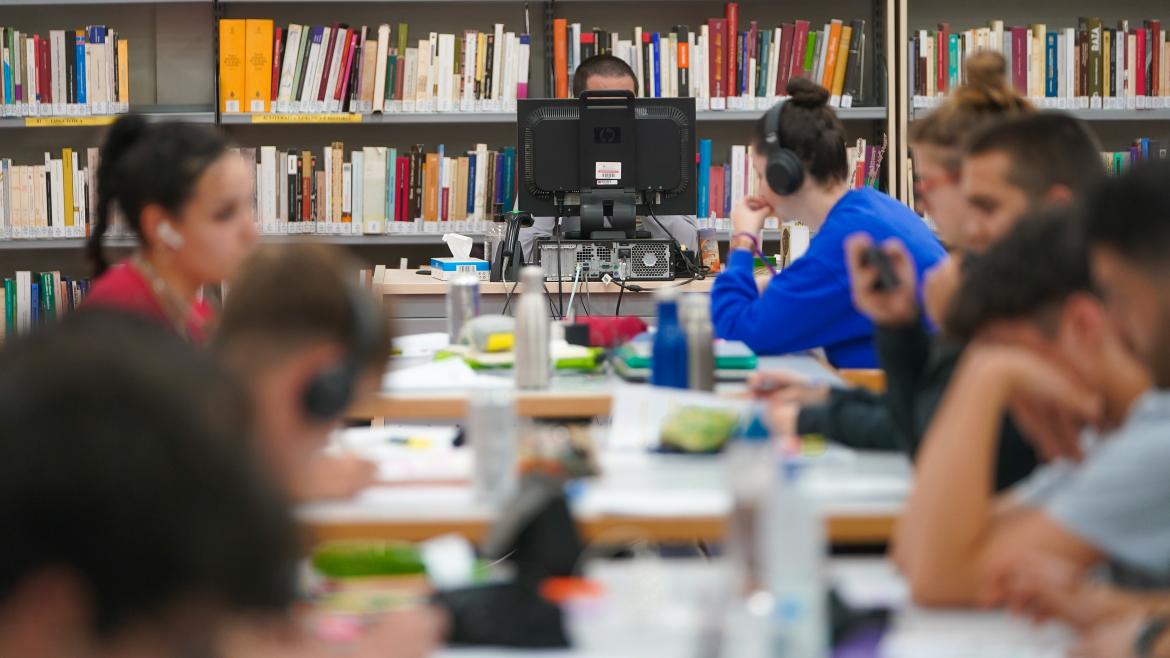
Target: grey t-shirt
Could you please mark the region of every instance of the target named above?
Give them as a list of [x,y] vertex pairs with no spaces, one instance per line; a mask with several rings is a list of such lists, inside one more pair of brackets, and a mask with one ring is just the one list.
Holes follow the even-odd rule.
[[[643,218],[639,220],[642,228],[649,231],[654,239],[668,239],[672,236],[688,249],[698,252],[698,231],[695,217],[682,215],[663,215],[658,217],[662,227],[651,218]],[[539,238],[552,238],[555,227],[555,217],[534,217],[533,227],[520,230],[520,240],[526,262],[535,263],[535,243]],[[562,228],[564,232],[575,232],[580,230],[580,217],[568,217],[563,219]]]
[[1109,557],[1113,580],[1122,585],[1143,588],[1170,586],[1170,392],[1150,391],[1137,401],[1125,424],[1110,436],[1093,447],[1090,455],[1078,466],[1059,462],[1040,468],[1014,492],[1019,503],[1043,508],[1056,522],[1094,546]]

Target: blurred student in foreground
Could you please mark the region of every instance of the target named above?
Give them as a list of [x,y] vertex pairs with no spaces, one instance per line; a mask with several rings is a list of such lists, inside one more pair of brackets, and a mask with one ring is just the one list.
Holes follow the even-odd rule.
[[[337,248],[316,243],[262,247],[246,262],[229,291],[213,347],[220,359],[247,385],[256,413],[256,433],[263,455],[291,496],[300,501],[349,497],[374,482],[375,465],[355,457],[323,455],[331,433],[339,428],[349,403],[375,392],[390,351],[390,329],[382,305],[356,283],[357,267]],[[444,621],[435,610],[424,607],[385,616],[347,657],[422,658],[440,643]],[[287,634],[275,629],[244,628],[232,646],[240,657],[279,655],[288,658],[315,657],[335,650],[304,634]]]
[[[1121,178],[1109,180],[1089,201],[1084,222],[1094,283],[1099,288],[1111,318],[1127,346],[1150,368],[1156,388],[1135,411],[1157,425],[1158,432],[1146,439],[1147,450],[1123,462],[1119,461],[1108,484],[1114,489],[1104,500],[1131,499],[1132,511],[1113,520],[1112,527],[1130,536],[1128,552],[1153,555],[1163,567],[1170,563],[1170,530],[1165,522],[1168,450],[1165,446],[1170,443],[1170,283],[1170,267],[1165,259],[1170,247],[1170,163],[1143,164]],[[1076,655],[1097,658],[1170,658],[1170,594],[1164,581],[1158,591],[1127,590],[1083,580],[1085,573],[1077,564],[1049,558],[1017,569],[1013,595],[1015,606],[1037,616],[1058,616],[1082,630],[1082,643]],[[1075,446],[1064,446],[1062,452],[1072,452]],[[1099,508],[1097,500],[1086,505]]]
[[[154,124],[132,114],[114,122],[99,153],[97,221],[86,248],[97,277],[84,303],[88,307],[111,307],[142,314],[198,344],[208,339],[213,322],[212,309],[199,298],[202,287],[230,279],[258,239],[254,221],[253,171],[230,148],[226,137],[214,128],[178,122]],[[111,267],[106,260],[102,244],[117,214],[138,239],[139,247],[130,258]]]
[[248,447],[246,406],[232,378],[151,321],[110,311],[79,313],[9,343],[0,353],[0,511],[0,656],[16,658],[185,658],[213,656],[219,632],[229,621],[285,614],[295,595],[296,537],[285,503]]
[[[1142,586],[1170,586],[1170,516],[1162,512],[1170,495],[1170,478],[1164,477],[1170,454],[1165,396],[1149,391],[1150,376],[1111,322],[1091,280],[1087,250],[1071,210],[1023,220],[1012,232],[970,265],[947,321],[947,331],[969,344],[924,440],[917,464],[916,481],[896,534],[895,557],[906,573],[916,602],[930,605],[1003,604],[1012,571],[1022,560],[1040,555],[1057,557],[1084,569],[1107,562],[1114,581]],[[1087,455],[1079,465],[1059,460],[1042,468],[1005,496],[997,498],[991,485],[1000,424],[1010,402],[1035,398],[1075,416],[1081,426],[1100,429],[1085,433]]]

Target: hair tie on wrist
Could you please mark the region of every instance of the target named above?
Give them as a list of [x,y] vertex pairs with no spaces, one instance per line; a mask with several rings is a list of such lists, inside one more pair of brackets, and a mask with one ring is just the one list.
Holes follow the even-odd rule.
[[733,239],[742,236],[748,238],[752,244],[752,252],[754,256],[758,256],[765,264],[767,268],[772,275],[776,275],[777,272],[772,264],[762,252],[760,245],[760,241],[757,236],[749,232],[741,231],[732,236]]

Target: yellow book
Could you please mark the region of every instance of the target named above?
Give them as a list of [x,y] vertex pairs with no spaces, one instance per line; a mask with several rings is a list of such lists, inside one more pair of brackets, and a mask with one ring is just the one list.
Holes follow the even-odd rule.
[[840,43],[838,49],[835,69],[830,90],[831,95],[838,98],[842,95],[844,86],[844,81],[848,64],[849,46],[852,34],[852,26],[846,25],[842,27],[840,35]]
[[331,194],[331,216],[334,222],[348,221],[343,219],[343,181],[344,145],[340,142],[334,142],[332,146],[333,154],[331,160],[332,169],[331,178],[332,189]]
[[438,153],[427,153],[424,165],[424,178],[423,217],[424,221],[436,221],[438,217],[438,169],[440,165]]
[[272,68],[273,36],[274,26],[273,20],[263,19],[246,19],[245,54],[245,108],[247,112],[260,113],[268,112],[270,108]]
[[220,87],[220,111],[226,113],[239,113],[245,110],[243,100],[245,96],[245,72],[246,34],[245,29],[246,21],[242,19],[220,19],[219,81]]
[[840,20],[834,19],[830,25],[829,40],[828,40],[823,74],[820,83],[827,91],[832,88],[836,66],[838,52],[841,40],[842,24]]
[[72,227],[75,225],[75,211],[73,191],[73,152],[71,148],[64,148],[62,152],[63,206],[65,218],[65,226]]
[[457,160],[456,171],[456,184],[453,197],[450,202],[453,206],[453,219],[458,221],[467,219],[467,213],[466,204],[468,189],[468,183],[469,161],[469,157],[459,157]]
[[117,50],[119,82],[117,92],[118,97],[117,102],[129,105],[130,102],[129,83],[129,61],[128,40],[119,38],[117,41]]
[[1112,36],[1110,30],[1103,30],[1102,39],[1102,67],[1103,71],[1102,80],[1102,98],[1108,98],[1112,96],[1112,81],[1110,73],[1111,67],[1111,62],[1113,51]]

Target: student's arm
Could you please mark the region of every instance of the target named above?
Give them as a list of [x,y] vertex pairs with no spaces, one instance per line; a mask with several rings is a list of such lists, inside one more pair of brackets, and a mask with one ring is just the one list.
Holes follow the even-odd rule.
[[886,405],[885,396],[873,393],[863,389],[833,389],[824,403],[801,407],[795,421],[796,432],[801,435],[818,434],[851,448],[867,450],[901,451],[905,449],[900,432],[894,424]]
[[940,406],[920,452],[915,485],[898,528],[896,540],[899,562],[905,571],[915,600],[923,605],[969,605],[994,592],[983,570],[999,568],[1018,552],[1052,551],[1071,561],[1088,561],[1094,557],[1087,543],[1063,531],[1059,526],[1042,516],[1013,514],[1005,524],[992,524],[996,502],[993,492],[995,454],[1002,416],[1008,400],[1015,395],[1031,395],[1061,402],[1087,416],[1094,412],[1097,403],[1044,360],[1022,349],[969,348]]

